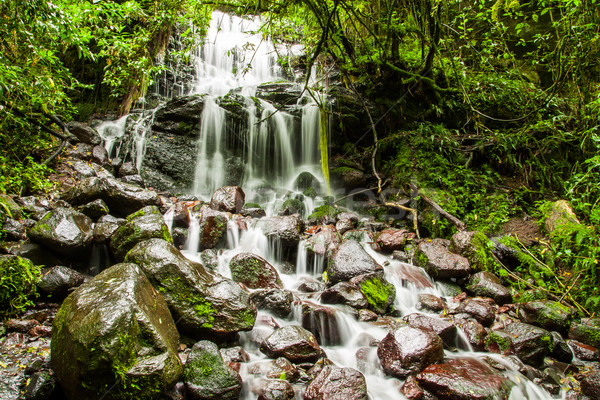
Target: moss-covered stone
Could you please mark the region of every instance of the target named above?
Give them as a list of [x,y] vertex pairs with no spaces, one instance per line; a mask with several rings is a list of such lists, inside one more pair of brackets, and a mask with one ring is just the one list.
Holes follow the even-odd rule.
[[297,213],[304,217],[306,213],[306,209],[305,205],[301,200],[297,199],[288,199],[284,201],[281,207],[281,211],[286,215],[289,215]]
[[22,211],[22,207],[17,204],[9,195],[3,194],[0,193],[0,211],[4,211],[7,216],[18,221],[21,217]]
[[110,246],[111,250],[117,259],[123,260],[128,251],[133,248],[136,244],[147,239],[156,238],[162,239],[170,243],[174,243],[171,235],[164,221],[159,209],[155,206],[147,206],[126,217],[126,223],[120,226],[111,237],[110,242]]
[[240,253],[232,258],[229,265],[233,280],[242,283],[252,289],[265,288],[282,287],[282,283],[276,269],[261,257],[251,253]]
[[85,253],[89,250],[93,237],[93,224],[91,219],[85,215],[70,208],[57,207],[53,210],[45,214],[34,226],[28,233],[32,241],[43,245],[61,254],[68,256],[77,256]]
[[588,345],[593,346],[600,349],[600,318],[586,318],[577,323],[573,323],[569,332],[569,338],[579,341]]
[[106,270],[79,288],[65,300],[54,320],[52,334],[52,367],[68,399],[132,399],[156,399],[179,379],[182,373],[182,367],[177,354],[179,336],[164,299],[151,285],[140,269],[135,264],[118,264]]
[[324,217],[328,217],[335,218],[338,213],[342,212],[342,210],[329,205],[321,205],[323,206],[316,207],[308,217],[309,220],[314,221],[321,221]]
[[186,362],[183,377],[187,389],[192,398],[196,399],[211,400],[231,400],[238,399],[242,388],[242,380],[238,373],[231,368],[224,362],[217,345],[209,341],[202,341],[195,343]]
[[539,300],[521,304],[519,311],[519,316],[523,321],[543,328],[547,330],[556,331],[566,334],[576,313],[575,310],[568,307],[558,302],[547,300]]
[[396,288],[378,273],[371,274],[365,275],[353,279],[352,282],[357,285],[360,291],[365,297],[368,303],[368,308],[378,313],[383,314],[389,311],[395,301],[396,293]]

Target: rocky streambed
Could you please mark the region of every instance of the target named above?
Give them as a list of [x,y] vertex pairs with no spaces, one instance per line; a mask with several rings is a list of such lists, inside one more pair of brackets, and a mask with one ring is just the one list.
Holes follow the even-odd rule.
[[[2,198],[5,235],[0,262],[4,274],[27,263],[44,266],[37,288],[36,305],[0,326],[0,399],[131,399],[154,398],[179,399],[405,399],[600,399],[600,319],[580,319],[572,308],[536,292],[514,293],[504,287],[500,278],[483,269],[480,234],[460,231],[450,240],[417,238],[414,233],[362,218],[349,210],[318,214],[307,220],[287,209],[279,215],[268,216],[259,208],[245,206],[244,189],[230,185],[217,190],[208,204],[192,198],[173,198],[145,188],[133,164],[114,167],[93,134],[68,150],[56,169],[62,192],[38,197]],[[510,257],[499,244],[493,250],[498,257]]]

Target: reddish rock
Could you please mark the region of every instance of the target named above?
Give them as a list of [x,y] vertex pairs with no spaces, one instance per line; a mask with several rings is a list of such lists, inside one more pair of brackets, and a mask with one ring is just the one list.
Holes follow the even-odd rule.
[[240,213],[245,202],[245,194],[241,187],[237,186],[226,186],[220,188],[215,191],[211,199],[210,206],[213,210],[227,212],[236,214]]
[[401,327],[394,332],[387,335],[380,343],[377,350],[377,353],[384,371],[388,374],[395,377],[402,378],[420,371],[426,366],[439,361],[443,360],[443,343],[440,337],[436,334],[430,331],[426,331],[409,327]]
[[457,313],[465,313],[470,315],[476,319],[480,323],[485,326],[490,326],[494,322],[495,318],[495,311],[494,307],[490,302],[483,299],[472,298],[468,298],[462,302],[456,310]]
[[446,363],[430,365],[415,377],[424,389],[441,399],[466,400],[484,400],[507,399],[513,384],[507,377],[501,375],[489,366],[475,359],[452,359]]
[[410,327],[433,332],[439,336],[447,345],[453,345],[455,341],[457,331],[455,325],[445,320],[417,313],[413,313],[405,316],[403,319]]
[[415,377],[411,375],[405,381],[402,385],[400,389],[401,393],[409,400],[421,400],[425,393],[423,389]]
[[574,340],[569,340],[568,343],[576,357],[583,361],[600,361],[600,353],[597,348],[588,345]]
[[414,233],[410,233],[405,229],[395,229],[391,228],[381,231],[376,237],[376,242],[381,250],[381,251],[390,253],[395,250],[399,250],[403,249],[405,244],[410,240],[414,239],[415,235]]
[[450,252],[443,242],[433,240],[431,241],[424,241],[419,244],[415,256],[415,260],[417,265],[424,268],[431,276],[438,278],[461,278],[465,277],[472,271],[468,260],[464,257]]
[[438,313],[445,310],[447,306],[446,302],[442,299],[432,294],[419,294],[418,298],[419,302],[416,304],[416,308],[419,310]]
[[329,282],[333,284],[343,281],[348,281],[357,276],[370,273],[383,271],[383,269],[363,248],[356,240],[347,240],[341,244],[333,254],[330,260],[326,271]]
[[257,400],[294,400],[294,388],[286,381],[277,379],[259,379],[252,383],[252,392],[257,396]]
[[368,400],[366,381],[362,373],[352,368],[341,368],[329,365],[324,367],[314,380],[308,386],[304,395],[304,400],[345,400],[349,399],[356,400]]
[[302,327],[296,326],[287,326],[276,330],[268,337],[264,341],[260,347],[261,351],[271,358],[284,357],[293,362],[313,362],[320,358],[323,353],[314,335]]

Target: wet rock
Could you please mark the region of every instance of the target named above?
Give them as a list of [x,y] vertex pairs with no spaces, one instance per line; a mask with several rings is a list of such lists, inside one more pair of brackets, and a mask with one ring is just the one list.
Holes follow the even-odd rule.
[[240,363],[249,361],[250,357],[248,353],[240,346],[233,346],[235,347],[224,348],[220,349],[221,356],[226,363]]
[[379,316],[374,312],[370,310],[364,309],[360,309],[358,313],[358,319],[359,321],[368,322],[376,321],[377,320]]
[[483,297],[487,297],[491,298],[499,305],[507,304],[512,302],[512,296],[507,288],[501,284],[500,279],[495,275],[487,271],[481,271],[471,276],[467,288],[468,291],[476,296]]
[[471,268],[467,259],[457,254],[451,253],[446,246],[442,245],[439,241],[423,241],[418,246],[415,256],[415,260],[417,265],[424,268],[431,276],[438,278],[461,278],[466,276],[471,272]]
[[600,361],[600,351],[595,347],[584,344],[575,340],[569,340],[568,343],[573,352],[574,356],[583,361],[589,361],[591,362],[596,361]]
[[447,363],[430,365],[416,376],[419,383],[422,387],[441,399],[472,400],[476,399],[485,400],[505,399],[509,396],[513,383],[507,378],[503,376],[487,365],[475,359],[467,358],[461,359],[451,359]]
[[373,273],[367,274],[357,276],[351,279],[351,283],[357,286],[366,299],[368,304],[368,308],[377,313],[384,314],[391,310],[396,297],[396,288],[384,278],[380,272]]
[[583,394],[587,396],[592,400],[596,400],[600,399],[600,370],[595,370],[590,373],[586,375],[584,379],[581,382],[581,390]]
[[342,218],[344,219],[338,219],[335,226],[337,232],[341,235],[355,228],[355,223],[349,219]]
[[2,229],[6,240],[13,241],[18,241],[25,240],[27,236],[25,228],[22,223],[16,220],[7,217],[2,225]]
[[215,191],[211,199],[210,206],[213,210],[234,213],[240,213],[245,202],[245,194],[241,187],[237,186],[226,186],[220,188]]
[[200,222],[200,243],[203,249],[211,249],[217,247],[226,237],[228,220],[226,215],[222,212],[216,211],[210,209],[204,208],[202,214]]
[[204,340],[194,344],[185,364],[184,373],[184,380],[188,394],[192,399],[199,400],[231,400],[238,399],[242,388],[242,380],[238,373],[232,369],[224,362],[216,344],[209,341]]
[[112,168],[112,165],[111,165],[109,156],[105,147],[101,145],[98,145],[93,147],[91,153],[92,161],[104,167],[105,168]]
[[419,300],[416,306],[417,310],[421,310],[427,312],[431,312],[438,313],[444,311],[447,307],[446,302],[442,299],[432,294],[428,294],[419,294],[418,299]]
[[134,162],[128,161],[129,162],[124,162],[119,168],[118,173],[118,177],[122,177],[132,175],[136,175],[140,174]]
[[367,184],[366,176],[364,172],[355,168],[344,166],[340,166],[332,169],[331,172],[332,179],[337,183],[346,189],[353,189],[363,187]]
[[202,265],[207,269],[211,271],[215,271],[218,267],[218,254],[217,250],[213,249],[206,249],[201,252],[200,257]]
[[101,217],[107,215],[110,211],[108,207],[104,201],[100,199],[98,199],[91,202],[78,207],[78,211],[79,211],[95,221]]
[[160,203],[159,198],[156,192],[142,188],[136,185],[124,182],[114,178],[108,178],[90,177],[82,180],[76,185],[67,190],[63,195],[63,199],[72,204],[76,205],[88,203],[97,199],[102,199],[114,213],[120,216],[126,216],[137,211],[143,207],[153,205],[158,206]]
[[297,84],[290,82],[278,82],[276,83],[264,83],[258,86],[256,94],[256,97],[266,100],[270,103],[283,107],[288,106],[292,106],[296,104],[302,93],[301,90]]
[[261,208],[253,207],[249,208],[245,207],[239,212],[244,216],[246,216],[257,219],[262,218],[266,216],[266,211]]
[[480,323],[485,326],[490,326],[494,321],[496,316],[495,309],[491,303],[485,300],[476,298],[468,298],[462,302],[456,310],[457,313],[465,313],[470,315],[476,319]]
[[320,227],[317,232],[308,238],[306,242],[306,247],[309,252],[320,256],[329,257],[341,243],[341,236],[332,225],[326,225]]
[[305,218],[306,215],[306,207],[304,203],[301,199],[297,198],[289,198],[284,201],[279,210],[278,214],[284,216],[298,214]]
[[35,337],[50,337],[52,333],[52,329],[50,326],[42,325],[37,325],[39,326],[35,326],[28,332],[30,336]]
[[423,330],[430,331],[436,334],[448,345],[453,345],[455,341],[457,330],[455,325],[445,320],[417,313],[413,313],[403,317],[403,320],[412,328]]
[[405,229],[385,229],[379,233],[376,237],[376,242],[381,250],[381,251],[390,253],[396,250],[402,250],[407,242],[411,240],[415,237],[414,233],[410,233]]
[[89,250],[92,241],[93,233],[93,227],[91,219],[83,214],[78,212],[73,209],[58,207],[49,212],[41,219],[36,224],[29,232],[31,240],[47,247],[63,255],[72,256],[82,254]]
[[401,393],[409,400],[420,400],[424,397],[425,393],[423,389],[420,385],[415,376],[411,375],[405,380],[400,389]]
[[[179,336],[166,304],[160,293],[154,290],[148,280],[137,266],[130,264],[118,264],[104,271],[72,293],[63,303],[54,320],[51,345],[52,367],[60,384],[68,399],[98,399],[111,388],[111,398],[157,398],[161,392],[175,384],[182,374],[182,367],[177,354]],[[117,375],[123,384],[113,387]]]
[[443,343],[440,337],[433,332],[407,327],[402,327],[393,332],[389,333],[378,345],[377,354],[381,363],[382,367],[386,374],[399,378],[404,378],[409,375],[417,373],[428,365],[441,361],[443,358]]
[[551,356],[560,362],[569,363],[573,360],[573,354],[571,349],[567,343],[558,332],[550,332],[552,337],[554,348],[552,351]]
[[541,328],[528,324],[515,322],[507,326],[504,330],[510,337],[510,352],[516,355],[524,362],[533,366],[539,366],[543,361],[544,357],[551,354],[553,346],[552,337],[549,332]]
[[35,220],[39,220],[45,213],[51,209],[49,201],[47,198],[35,196],[28,196],[16,198],[17,202],[22,205],[22,211],[32,216]]
[[270,364],[269,369],[267,373],[267,377],[271,379],[280,379],[285,380],[292,383],[297,382],[301,375],[299,371],[289,360],[284,357],[279,357]]
[[9,332],[13,332],[28,333],[32,329],[41,324],[37,320],[33,319],[9,319],[6,323],[6,328]]
[[518,316],[523,322],[535,325],[548,330],[554,330],[566,334],[576,313],[574,310],[558,302],[547,300],[539,300],[521,304],[518,311]]
[[300,173],[294,182],[293,187],[298,191],[303,192],[311,188],[315,190],[318,194],[321,190],[321,184],[318,178],[309,172],[305,171]]
[[64,266],[55,266],[42,272],[41,278],[37,285],[38,290],[41,294],[54,299],[61,300],[67,296],[71,290],[79,286],[84,283],[85,278],[80,272]]
[[294,216],[276,216],[260,219],[260,226],[263,230],[264,234],[270,239],[281,244],[285,248],[296,248],[300,240],[300,235],[303,231],[303,221],[298,216],[292,215]]
[[168,102],[156,112],[155,121],[152,127],[155,130],[181,135],[193,135],[198,131],[199,125],[204,107],[204,99],[205,95],[192,95],[190,96],[182,96],[176,97]]
[[384,270],[363,248],[356,240],[347,240],[340,245],[332,255],[326,270],[327,278],[328,282],[332,285],[343,281],[348,281],[357,276],[367,274],[374,272],[380,272]]
[[47,249],[35,243],[21,242],[8,242],[0,246],[0,250],[4,250],[7,254],[14,255],[31,260],[34,265],[39,265],[52,266],[60,264],[60,260]]
[[294,363],[307,362],[315,362],[323,353],[315,337],[310,332],[303,328],[298,326],[287,326],[275,330],[270,336],[266,338],[260,347],[261,351],[271,358],[284,357]]
[[233,257],[229,263],[229,267],[234,281],[242,283],[251,289],[283,287],[276,269],[264,259],[257,255],[250,253],[240,253]]
[[322,291],[326,289],[326,287],[323,283],[316,280],[310,277],[302,277],[298,286],[297,290],[301,292],[309,293],[313,293]]
[[257,396],[257,400],[293,400],[295,395],[293,387],[286,381],[278,379],[258,379],[252,383],[252,392]]
[[334,366],[325,366],[317,376],[308,386],[305,392],[304,399],[309,400],[326,400],[343,399],[368,400],[366,381],[362,373],[352,368],[341,368]]
[[339,345],[343,344],[342,342],[340,329],[336,315],[336,310],[330,307],[319,305],[305,300],[302,304],[302,327],[306,329],[313,334],[318,342],[324,345]]
[[253,292],[250,296],[251,301],[255,304],[258,309],[265,310],[279,317],[284,318],[292,312],[292,304],[294,300],[292,292],[286,290],[275,288]]
[[95,146],[101,144],[101,138],[99,134],[92,128],[88,125],[84,123],[75,121],[67,122],[67,128],[70,133],[75,136],[83,143]]
[[483,325],[467,316],[466,318],[460,318],[460,314],[454,317],[454,323],[456,327],[464,332],[466,338],[475,351],[480,351],[484,350],[485,346],[485,341],[487,336],[487,332]]
[[153,238],[162,239],[172,244],[172,238],[160,212],[157,206],[148,206],[128,216],[125,223],[119,227],[111,237],[110,242],[110,249],[117,259],[123,260],[128,251],[132,249],[137,243]]
[[600,349],[600,318],[582,318],[579,323],[573,323],[569,331],[568,336],[569,338]]
[[256,308],[250,301],[249,294],[236,283],[229,279],[209,274],[200,264],[191,261],[184,257],[172,244],[160,239],[152,239],[139,243],[127,254],[126,261],[138,264],[146,274],[154,287],[162,293],[174,317],[178,322],[178,327],[195,336],[210,334],[220,337],[229,335],[242,330],[252,330],[256,317]]
[[94,243],[108,243],[113,234],[117,231],[118,228],[126,223],[126,220],[121,218],[117,218],[110,215],[102,216],[94,225],[93,238]]
[[345,304],[358,309],[364,308],[368,308],[368,302],[366,297],[360,290],[357,285],[347,282],[340,282],[322,292],[320,300],[325,304]]
[[36,372],[31,375],[24,390],[25,392],[24,396],[25,400],[50,400],[54,393],[56,385],[56,380],[52,374],[48,371],[39,371],[41,372]]

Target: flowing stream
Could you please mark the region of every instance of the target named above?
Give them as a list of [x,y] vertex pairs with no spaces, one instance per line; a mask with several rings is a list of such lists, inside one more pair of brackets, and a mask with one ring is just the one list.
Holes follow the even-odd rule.
[[[225,110],[219,106],[219,99],[229,93],[239,94],[248,113],[247,130],[237,133],[243,136],[244,175],[240,184],[246,193],[246,202],[255,201],[263,205],[268,215],[273,215],[283,200],[295,196],[301,198],[309,212],[322,200],[300,195],[293,183],[301,172],[308,171],[324,184],[320,164],[320,112],[315,102],[306,95],[300,96],[297,103],[283,110],[264,100],[254,98],[262,83],[286,80],[278,64],[276,48],[268,38],[256,33],[261,23],[259,19],[244,19],[215,11],[206,39],[199,51],[195,67],[196,75],[191,94],[206,94],[201,126],[198,135],[194,184],[189,191],[202,200],[209,200],[214,191],[225,183],[227,162],[226,150],[228,130]],[[320,304],[319,295],[299,292],[297,287],[308,279],[319,280],[326,260],[307,256],[305,241],[300,241],[294,272],[280,257],[276,244],[268,240],[260,228],[260,221],[242,232],[232,220],[229,225],[227,247],[218,254],[218,273],[230,278],[229,262],[237,253],[248,252],[261,256],[278,269],[284,288],[292,291],[297,298],[295,310],[290,317],[282,318],[260,311],[254,331],[241,334],[242,347],[250,354],[250,360],[242,365],[241,374],[244,381],[243,396],[248,399],[256,398],[251,389],[254,380],[264,376],[270,361],[258,350],[257,339],[274,330],[270,321],[275,321],[279,326],[302,325],[301,308],[304,301]],[[343,307],[326,305],[334,311],[334,319],[320,320],[314,329],[321,330],[321,344],[327,355],[336,365],[360,370],[366,377],[370,399],[405,399],[399,391],[401,381],[385,376],[379,364],[375,347],[369,347],[370,339],[380,340],[387,334],[387,330],[372,323],[360,322]],[[403,316],[415,311],[419,293],[430,293],[443,297],[444,293],[421,269],[392,259],[374,251],[365,240],[363,247],[385,270],[387,280],[395,285],[397,292],[395,307]],[[501,356],[474,352],[465,339],[458,336],[456,346],[459,350],[446,352],[446,357],[493,358],[506,367],[505,375],[515,383],[510,399],[541,400],[551,398],[550,394],[526,378]],[[126,121],[126,116],[118,121],[104,123],[99,129],[111,157],[119,157]],[[154,113],[138,120],[139,131],[134,135],[133,150],[138,168],[142,165],[147,131]],[[200,261],[197,218],[193,218],[184,254],[191,259]],[[418,282],[403,278],[410,275],[420,276]],[[296,398],[303,398],[299,386],[296,391]],[[166,220],[171,223],[172,214],[166,214]]]

